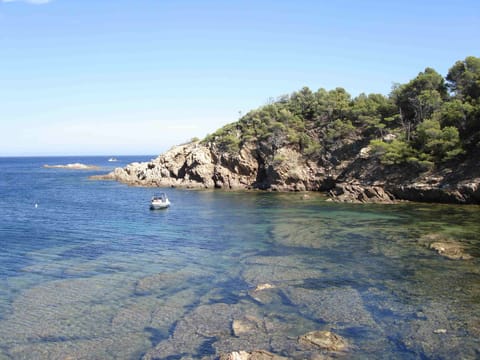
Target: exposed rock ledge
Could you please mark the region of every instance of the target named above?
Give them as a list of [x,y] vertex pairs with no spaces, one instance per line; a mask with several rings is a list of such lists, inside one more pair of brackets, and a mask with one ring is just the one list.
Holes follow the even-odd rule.
[[353,146],[348,149],[340,149],[337,153],[316,161],[305,157],[295,149],[284,147],[275,150],[275,154],[252,146],[244,146],[238,153],[233,155],[221,152],[212,144],[204,145],[196,142],[174,147],[150,162],[128,164],[125,168],[117,168],[109,174],[91,177],[98,180],[114,180],[136,186],[194,188],[249,189],[258,189],[276,191],[324,191],[336,201],[353,202],[376,202],[389,203],[401,200],[448,203],[480,204],[480,168],[474,159],[461,164],[455,164],[455,169],[449,168],[440,169],[433,173],[422,173],[418,169],[402,167],[386,167],[381,165],[376,158],[366,156],[364,149],[359,149]]

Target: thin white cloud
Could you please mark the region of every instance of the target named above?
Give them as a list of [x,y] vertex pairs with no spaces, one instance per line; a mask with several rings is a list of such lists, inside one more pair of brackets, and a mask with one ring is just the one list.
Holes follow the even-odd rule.
[[4,3],[17,2],[24,2],[32,4],[39,5],[50,3],[53,0],[0,0],[0,1]]

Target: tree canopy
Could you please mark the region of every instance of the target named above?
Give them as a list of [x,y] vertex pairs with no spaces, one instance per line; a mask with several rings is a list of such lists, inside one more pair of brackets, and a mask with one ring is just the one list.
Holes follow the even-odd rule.
[[320,160],[326,154],[351,141],[370,142],[375,154],[386,164],[414,163],[428,168],[475,151],[480,145],[480,59],[469,55],[465,60],[456,62],[450,69],[445,78],[429,66],[406,84],[396,84],[389,95],[363,93],[354,98],[344,89],[339,87],[332,90],[321,89],[314,91],[305,87],[291,94],[282,96],[255,110],[249,112],[236,122],[225,126],[204,139],[226,153],[235,154],[243,147],[250,144],[260,150],[268,151],[273,155],[282,146],[294,147],[308,158]]

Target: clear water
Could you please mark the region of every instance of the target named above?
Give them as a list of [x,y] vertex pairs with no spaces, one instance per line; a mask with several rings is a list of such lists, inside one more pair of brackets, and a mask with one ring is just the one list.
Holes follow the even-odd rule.
[[[323,356],[369,359],[474,359],[480,356],[480,207],[418,204],[382,205],[354,205],[329,203],[320,195],[313,194],[306,200],[301,195],[251,192],[194,191],[167,189],[172,205],[168,210],[150,211],[147,203],[155,189],[129,187],[118,183],[87,180],[88,176],[104,172],[132,161],[147,161],[148,157],[120,157],[118,163],[107,163],[107,157],[68,158],[0,158],[0,359],[216,359],[219,354],[232,351],[262,349],[293,359],[308,359]],[[349,350],[341,354],[299,344],[297,337],[312,330],[330,330],[348,340]],[[427,247],[431,239],[460,243],[471,260],[449,260]],[[42,168],[43,164],[65,164],[75,162],[98,165],[102,170],[84,171]],[[268,282],[273,288],[255,291],[255,287]],[[244,330],[232,330],[235,322],[245,324]]]

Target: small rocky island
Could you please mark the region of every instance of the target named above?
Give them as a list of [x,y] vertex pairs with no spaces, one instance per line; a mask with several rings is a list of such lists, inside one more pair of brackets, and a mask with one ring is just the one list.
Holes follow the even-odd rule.
[[409,83],[395,86],[389,97],[378,94],[361,94],[353,99],[343,88],[313,92],[307,88],[279,98],[258,109],[251,111],[235,123],[229,124],[203,139],[174,147],[150,162],[132,164],[96,178],[114,180],[137,186],[233,189],[257,189],[275,191],[319,191],[327,193],[333,200],[351,202],[392,202],[404,200],[445,203],[480,204],[480,75],[480,58],[469,57],[454,64],[445,79],[433,69],[427,68]]
[[99,168],[98,166],[79,163],[70,163],[68,164],[64,164],[52,165],[46,164],[42,166],[45,168],[55,168],[60,169],[79,170],[98,170]]

